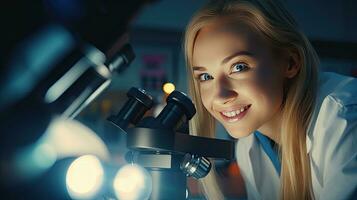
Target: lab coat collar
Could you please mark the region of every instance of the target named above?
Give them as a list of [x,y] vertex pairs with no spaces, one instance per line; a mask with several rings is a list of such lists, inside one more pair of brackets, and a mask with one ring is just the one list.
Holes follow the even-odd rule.
[[307,134],[306,137],[306,146],[307,154],[309,154],[310,153],[312,144],[311,143],[311,139],[309,134]]
[[255,179],[256,181],[256,179],[254,175],[255,174],[253,171],[253,164],[254,156],[253,156],[256,150],[255,148],[252,148],[257,145],[257,141],[255,136],[253,131],[253,133],[246,137],[245,140],[246,149],[248,152],[248,158],[247,162],[249,173],[247,173],[247,177],[252,185],[251,189],[255,190],[250,192],[255,196],[250,198],[254,199],[261,199],[260,195],[256,189],[257,187]]
[[[256,134],[251,134],[247,139],[246,143],[248,152],[248,169],[251,170],[249,174],[249,176],[250,182],[254,189],[250,194],[254,193],[254,197],[251,197],[251,199],[262,199],[260,192],[257,191],[259,190],[265,190],[262,188],[258,189],[260,188],[258,186],[260,181],[261,173],[260,171],[262,170],[266,173],[267,171],[271,172],[274,178],[272,180],[275,184],[279,182],[280,177],[279,173],[275,170],[274,166],[270,159],[266,154],[262,148],[259,146],[261,145],[258,139],[255,135]],[[272,170],[267,170],[268,168]],[[260,168],[264,167],[264,169]],[[262,158],[264,157],[265,159]]]

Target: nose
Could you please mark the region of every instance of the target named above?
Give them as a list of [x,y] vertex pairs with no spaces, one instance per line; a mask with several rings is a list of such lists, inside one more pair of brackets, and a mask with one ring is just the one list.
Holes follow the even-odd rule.
[[222,77],[221,75],[216,83],[217,84],[216,86],[215,103],[220,104],[227,104],[235,100],[238,96],[238,92],[235,90],[234,89],[234,85],[230,82],[228,78],[222,75]]

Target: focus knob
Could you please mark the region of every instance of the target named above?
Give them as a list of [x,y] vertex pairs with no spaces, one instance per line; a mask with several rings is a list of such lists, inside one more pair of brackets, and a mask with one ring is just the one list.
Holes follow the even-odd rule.
[[189,154],[186,154],[184,157],[180,167],[183,172],[188,176],[191,176],[195,178],[195,179],[199,179],[205,177],[209,172],[211,168],[211,164],[209,160],[208,159],[204,157],[200,157],[193,155]]

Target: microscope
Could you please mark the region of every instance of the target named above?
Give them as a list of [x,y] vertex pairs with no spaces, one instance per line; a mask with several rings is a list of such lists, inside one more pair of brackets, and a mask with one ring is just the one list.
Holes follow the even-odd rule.
[[175,199],[179,200],[186,199],[186,187],[187,177],[191,177],[198,179],[205,177],[211,169],[212,165],[207,157],[217,159],[233,160],[234,154],[234,144],[232,141],[208,138],[189,135],[188,124],[196,112],[194,105],[186,94],[178,91],[173,91],[166,99],[166,105],[157,117],[142,117],[153,105],[152,97],[143,89],[132,88],[127,92],[128,99],[117,115],[110,116],[108,120],[126,133],[127,141],[127,148],[130,149],[128,158],[128,162],[138,164],[148,170],[152,178],[152,191],[150,196],[150,200]]

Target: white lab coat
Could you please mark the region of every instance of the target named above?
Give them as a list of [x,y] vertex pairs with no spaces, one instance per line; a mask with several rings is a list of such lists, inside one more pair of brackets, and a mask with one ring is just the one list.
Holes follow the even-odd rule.
[[[312,182],[314,194],[316,199],[326,200],[357,199],[357,79],[336,74],[324,72],[320,74],[318,95],[317,96],[317,103],[306,139],[307,147],[307,151],[310,157]],[[236,156],[246,187],[248,199],[279,199],[280,179],[278,174],[269,158],[261,147],[257,138],[252,134],[244,138],[239,139],[236,144]]]

